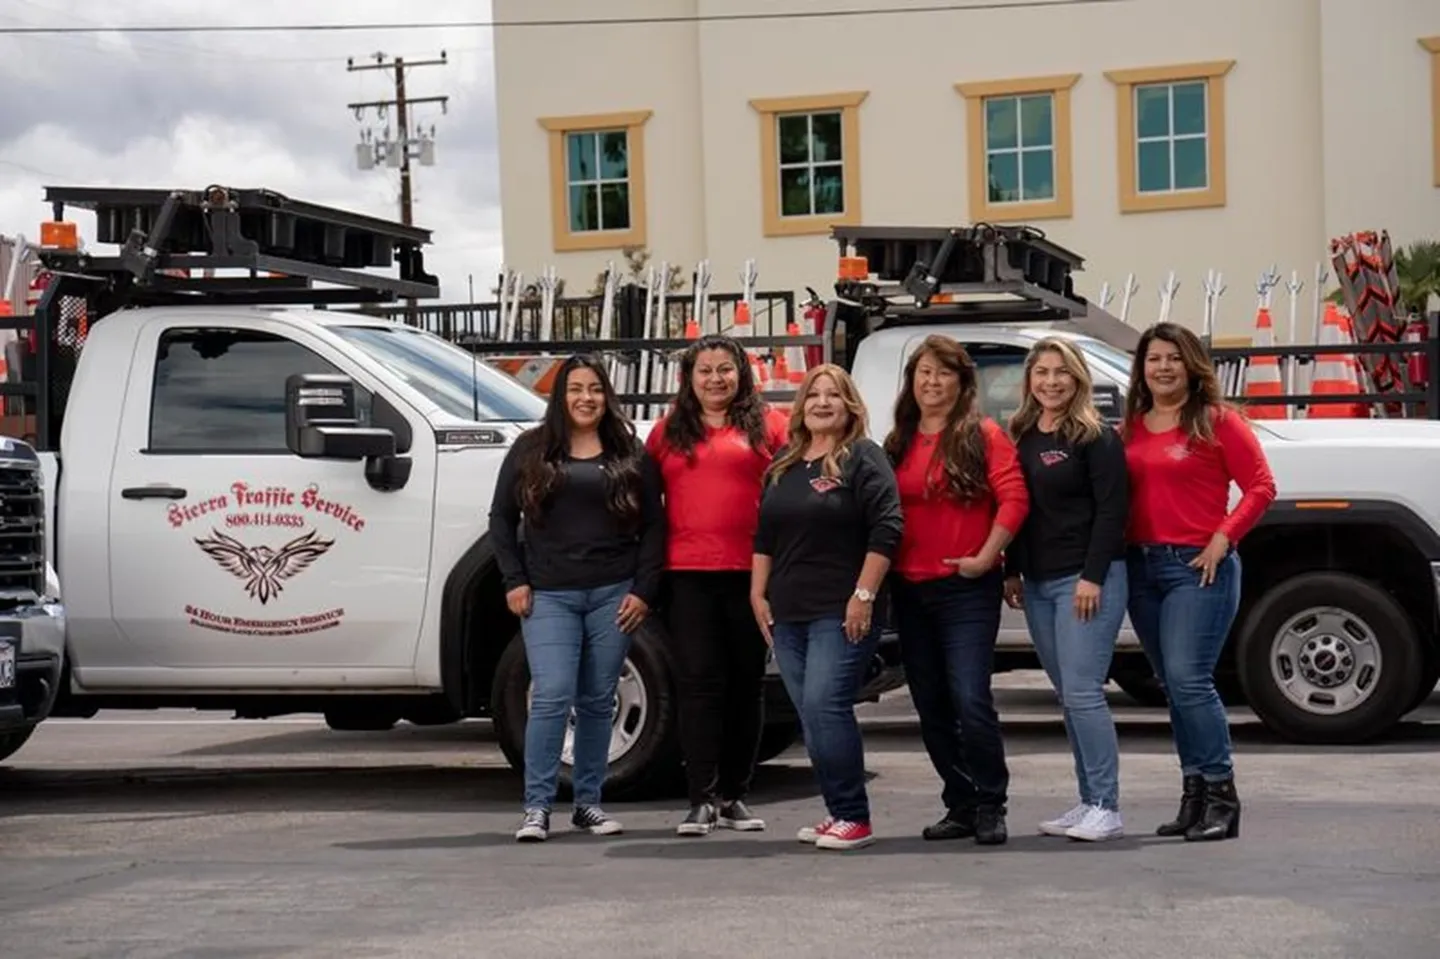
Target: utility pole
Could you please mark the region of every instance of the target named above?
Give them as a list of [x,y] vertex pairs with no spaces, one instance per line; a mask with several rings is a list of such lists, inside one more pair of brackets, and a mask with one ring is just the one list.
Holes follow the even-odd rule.
[[434,125],[427,133],[417,127],[413,132],[410,125],[410,107],[417,104],[439,103],[444,114],[448,104],[447,96],[408,97],[406,91],[406,71],[414,67],[449,64],[443,49],[438,59],[407,62],[402,56],[388,62],[383,51],[373,54],[373,63],[356,64],[353,58],[347,59],[347,72],[393,69],[395,93],[394,99],[362,102],[347,104],[359,120],[363,120],[365,109],[374,108],[382,121],[390,107],[396,108],[396,130],[393,139],[387,122],[381,139],[376,140],[368,129],[362,133],[360,143],[356,146],[357,166],[363,170],[369,170],[381,163],[400,171],[400,202],[402,223],[409,225],[413,224],[411,173],[411,159],[418,159],[423,167],[434,165]]

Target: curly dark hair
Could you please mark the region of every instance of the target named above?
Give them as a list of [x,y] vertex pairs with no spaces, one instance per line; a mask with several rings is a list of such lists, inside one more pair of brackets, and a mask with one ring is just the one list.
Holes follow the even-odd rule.
[[546,506],[563,481],[560,465],[569,455],[572,426],[567,409],[566,396],[570,376],[578,368],[590,369],[598,377],[605,395],[605,408],[597,427],[607,485],[607,506],[626,526],[638,526],[640,518],[642,477],[639,460],[644,452],[633,425],[623,411],[601,360],[592,354],[577,354],[568,358],[558,371],[548,401],[545,418],[540,425],[527,431],[517,440],[519,504],[528,521],[538,527],[543,525]]
[[728,336],[713,334],[700,337],[686,349],[680,358],[679,384],[671,411],[666,419],[663,437],[666,445],[692,459],[695,447],[705,436],[701,404],[693,386],[693,373],[700,353],[711,350],[723,350],[731,356],[737,366],[738,386],[736,394],[727,411],[727,422],[745,433],[753,449],[769,455],[765,423],[766,405],[756,387],[753,371],[743,348],[737,340]]
[[961,502],[977,499],[989,492],[985,443],[981,430],[983,414],[978,401],[978,381],[975,363],[957,340],[939,333],[927,337],[904,366],[903,384],[894,409],[894,425],[883,445],[892,463],[898,466],[905,456],[918,430],[921,414],[914,392],[915,369],[923,358],[929,356],[956,373],[959,379],[959,395],[947,418],[946,425],[935,451],[936,457],[942,457],[947,490]]

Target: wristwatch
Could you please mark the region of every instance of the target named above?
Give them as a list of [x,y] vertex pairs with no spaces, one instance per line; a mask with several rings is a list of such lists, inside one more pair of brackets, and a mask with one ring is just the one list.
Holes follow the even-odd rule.
[[854,596],[862,602],[867,603],[873,602],[875,598],[874,594],[863,587],[857,586],[854,591]]

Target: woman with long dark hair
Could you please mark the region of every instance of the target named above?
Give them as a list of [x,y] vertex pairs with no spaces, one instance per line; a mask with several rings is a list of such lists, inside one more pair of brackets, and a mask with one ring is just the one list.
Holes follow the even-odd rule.
[[599,835],[619,833],[622,826],[601,809],[601,790],[607,771],[614,694],[633,634],[657,600],[664,561],[665,519],[658,471],[623,412],[601,361],[592,355],[569,357],[558,371],[543,423],[519,437],[500,468],[490,514],[490,529],[510,611],[519,618],[533,687],[524,744],[525,812],[516,840],[541,842],[548,837],[561,753],[571,708],[575,711],[572,826]]
[[1079,801],[1070,811],[1040,824],[1041,833],[1095,842],[1122,837],[1123,825],[1119,810],[1119,750],[1115,726],[1104,691],[1128,599],[1125,536],[1128,508],[1128,486],[1124,448],[1118,433],[1103,421],[1093,402],[1091,375],[1083,354],[1064,337],[1048,337],[1035,343],[1025,361],[1025,397],[1010,422],[1030,500],[1030,514],[1006,553],[1006,600],[1012,607],[1023,608],[1036,653],[1059,698],[1075,766]]
[[[1164,321],[1145,330],[1137,346],[1125,408],[1124,431],[1131,497],[1128,537],[1129,616],[1156,675],[1162,680],[1168,700],[1174,741],[1182,771],[1182,797],[1177,817],[1157,828],[1158,835],[1205,841],[1234,838],[1239,832],[1240,804],[1235,785],[1228,720],[1212,677],[1240,603],[1241,565],[1235,546],[1260,519],[1276,497],[1276,486],[1261,445],[1243,415],[1224,400],[1215,371],[1198,336],[1184,327]],[[1231,483],[1239,487],[1241,497],[1233,510],[1229,508]]]
[[894,613],[909,690],[920,719],[922,740],[943,785],[944,816],[921,833],[928,840],[972,838],[982,845],[1005,843],[1009,773],[991,683],[1003,595],[1002,552],[1024,523],[1030,505],[1015,446],[1002,427],[980,410],[975,362],[955,339],[939,334],[928,336],[906,363],[894,415],[894,426],[883,445],[896,471],[904,517],[904,536],[893,565]]
[[694,342],[680,357],[680,384],[671,410],[650,432],[646,446],[662,474],[668,527],[666,620],[678,670],[680,738],[686,769],[690,809],[676,833],[686,836],[706,835],[717,827],[751,831],[766,828],[744,801],[751,783],[763,725],[763,683],[768,647],[752,613],[749,600],[751,558],[763,477],[775,453],[786,444],[788,415],[768,407],[757,391],[747,356],[738,342],[727,336],[707,335]]
[[840,367],[827,364],[812,368],[801,383],[790,416],[787,447],[775,457],[765,481],[753,555],[751,597],[756,622],[774,648],[783,683],[800,716],[805,745],[828,812],[817,826],[801,828],[797,838],[823,849],[851,850],[874,842],[865,776],[863,744],[854,711],[855,700],[880,636],[872,611],[903,526],[894,474],[880,447],[867,437],[867,411],[851,378]]

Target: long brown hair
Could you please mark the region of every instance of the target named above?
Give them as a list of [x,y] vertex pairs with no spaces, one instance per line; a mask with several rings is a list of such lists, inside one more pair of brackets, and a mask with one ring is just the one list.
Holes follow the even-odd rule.
[[1082,352],[1065,338],[1052,336],[1041,339],[1031,348],[1024,365],[1023,396],[1021,406],[1011,417],[1009,426],[1012,437],[1017,439],[1036,425],[1043,411],[1031,388],[1032,371],[1043,354],[1052,353],[1058,356],[1063,367],[1075,382],[1076,390],[1060,416],[1057,431],[1069,443],[1076,446],[1098,439],[1104,427],[1104,421],[1093,403],[1093,378]]
[[701,406],[693,385],[693,374],[700,352],[717,349],[726,351],[736,364],[738,377],[737,391],[727,410],[727,422],[744,433],[753,449],[767,455],[773,451],[768,449],[765,422],[766,405],[756,387],[749,360],[739,343],[730,336],[711,334],[700,338],[690,345],[680,357],[679,384],[670,413],[666,418],[663,437],[666,445],[692,459],[695,446],[703,441],[705,434]]
[[850,455],[855,442],[865,436],[868,430],[868,412],[852,379],[841,367],[833,364],[823,364],[810,369],[797,390],[790,414],[787,447],[776,456],[767,472],[767,483],[775,483],[804,456],[812,436],[805,424],[804,401],[820,376],[830,376],[850,417],[847,428],[834,447],[822,460],[822,475],[831,479],[839,479],[844,462]]
[[941,334],[932,334],[926,338],[904,366],[903,383],[894,408],[894,426],[884,442],[884,449],[894,465],[898,466],[904,458],[918,431],[921,413],[914,391],[915,372],[921,360],[927,355],[958,375],[960,393],[949,413],[933,456],[941,461],[947,490],[955,497],[963,501],[978,499],[989,492],[984,438],[980,429],[984,416],[978,401],[978,380],[975,363],[957,340]]
[[1127,436],[1137,421],[1154,407],[1154,398],[1145,380],[1145,359],[1151,345],[1156,340],[1176,346],[1187,374],[1187,396],[1180,412],[1180,424],[1188,436],[1208,443],[1214,441],[1213,419],[1220,411],[1236,409],[1226,401],[1212,363],[1198,336],[1186,327],[1170,322],[1162,322],[1153,325],[1143,332],[1136,348],[1126,400],[1123,428]]

